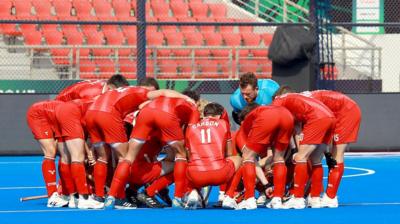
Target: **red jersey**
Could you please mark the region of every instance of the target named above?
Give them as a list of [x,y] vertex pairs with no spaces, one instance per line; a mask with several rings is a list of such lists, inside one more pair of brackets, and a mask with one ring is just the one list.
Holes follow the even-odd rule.
[[77,99],[89,99],[97,96],[103,93],[103,92],[106,87],[107,80],[88,80],[86,81],[82,81],[74,84],[66,88],[59,93],[55,99],[58,100],[66,102],[69,101]]
[[199,171],[207,171],[216,170],[220,169],[225,166],[225,155],[226,143],[230,138],[230,130],[228,125],[224,119],[205,118],[197,123],[189,125],[187,129],[185,139],[186,145],[190,153],[189,163],[188,166],[193,168]]
[[305,123],[312,120],[316,120],[329,117],[334,118],[334,116],[331,110],[318,100],[296,93],[290,93],[284,94],[276,97],[271,105],[282,106],[288,109],[292,114],[296,120]]
[[356,102],[347,96],[341,93],[333,91],[325,90],[319,90],[315,91],[311,91],[313,92],[307,91],[302,93],[303,95],[312,97],[320,101],[332,111],[332,112],[337,113],[341,111],[350,109],[356,105],[357,105]]
[[87,99],[77,99],[70,101],[72,103],[78,106],[82,114],[82,116],[84,116],[89,108],[90,105],[95,101],[96,97],[95,98]]
[[182,124],[192,124],[198,122],[199,120],[200,115],[195,105],[193,105],[188,102],[184,99],[180,98],[160,97],[158,97],[145,106],[145,107],[159,110],[172,114],[176,115],[180,120],[181,125]]
[[116,111],[120,114],[122,118],[125,118],[128,114],[138,110],[139,105],[148,100],[147,94],[149,90],[145,88],[133,86],[127,87],[122,87],[112,90],[106,92],[98,97],[95,101],[89,108],[89,110],[93,111],[112,112]]
[[271,106],[260,106],[255,109],[248,114],[242,123],[237,135],[238,140],[240,141],[239,148],[244,146],[244,137],[246,140],[246,145],[249,146],[249,142],[258,144],[257,145],[253,144],[251,145],[253,146],[252,150],[256,150],[257,153],[261,154],[261,152],[266,150],[261,150],[261,145],[269,146],[273,145],[277,150],[285,150],[290,141],[290,138],[293,131],[294,119],[292,115],[289,110],[281,106],[269,105]]
[[41,117],[46,119],[49,123],[53,125],[57,125],[56,113],[55,112],[57,107],[65,103],[65,102],[53,100],[45,100],[47,101],[43,101],[35,103],[32,105],[30,110],[34,110],[36,114],[37,117]]

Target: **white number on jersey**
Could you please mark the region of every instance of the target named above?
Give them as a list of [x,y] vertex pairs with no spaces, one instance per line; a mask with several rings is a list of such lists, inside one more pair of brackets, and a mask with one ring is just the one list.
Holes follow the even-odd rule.
[[209,129],[201,129],[201,142],[202,144],[211,143],[211,129],[207,128]]

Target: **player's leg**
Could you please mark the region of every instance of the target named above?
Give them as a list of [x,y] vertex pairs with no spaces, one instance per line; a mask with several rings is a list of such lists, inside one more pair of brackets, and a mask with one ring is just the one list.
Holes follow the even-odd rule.
[[76,202],[75,197],[76,190],[73,177],[71,171],[71,157],[65,144],[64,139],[60,138],[59,138],[57,143],[57,147],[60,157],[58,168],[60,177],[60,181],[62,190],[62,194],[69,200],[68,205],[71,208],[76,208],[77,204],[77,200]]
[[187,180],[186,176],[187,164],[187,157],[186,150],[184,147],[184,141],[182,140],[178,140],[176,141],[171,141],[168,143],[175,151],[174,175],[175,185],[175,189],[173,203],[173,207],[184,207],[182,199],[186,192],[187,188]]
[[243,159],[242,163],[243,169],[243,179],[245,190],[245,200],[238,205],[239,210],[240,209],[256,209],[257,207],[256,201],[254,197],[255,196],[256,174],[256,169],[255,165],[257,153],[250,149],[246,147],[244,147],[243,152]]
[[285,191],[286,184],[287,168],[285,164],[285,156],[286,150],[280,151],[281,150],[276,150],[274,151],[273,160],[273,184],[274,186],[273,197],[270,203],[266,204],[268,208],[279,209],[283,208],[282,207],[282,199],[284,195]]
[[314,150],[310,157],[312,167],[311,170],[311,176],[310,174],[311,181],[310,192],[307,198],[307,207],[316,208],[320,208],[321,206],[320,200],[320,196],[323,190],[323,176],[322,159],[327,146],[326,144],[322,144],[318,146],[316,150]]

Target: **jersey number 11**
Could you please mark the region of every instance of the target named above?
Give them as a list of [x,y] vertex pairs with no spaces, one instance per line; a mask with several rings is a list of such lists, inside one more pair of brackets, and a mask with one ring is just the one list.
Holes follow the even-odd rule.
[[201,129],[201,142],[202,144],[211,143],[211,129],[207,128],[209,129]]

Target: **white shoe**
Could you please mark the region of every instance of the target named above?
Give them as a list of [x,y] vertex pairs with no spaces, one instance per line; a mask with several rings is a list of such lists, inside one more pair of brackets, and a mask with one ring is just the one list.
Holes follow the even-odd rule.
[[321,208],[321,201],[320,197],[311,197],[311,196],[310,194],[307,198],[307,207],[314,208]]
[[94,200],[92,196],[89,196],[87,199],[83,198],[80,194],[78,201],[78,208],[81,209],[100,209],[104,208],[104,203],[99,202],[95,200]]
[[201,200],[199,195],[197,191],[198,190],[192,190],[190,194],[188,195],[187,200],[185,207],[185,209],[197,209],[197,207],[201,207]]
[[56,192],[54,192],[48,200],[47,205],[47,207],[63,207],[67,205],[69,201],[67,197],[60,195]]
[[237,206],[236,200],[228,196],[225,196],[222,203],[222,208],[229,209],[237,209],[238,205]]
[[267,208],[274,209],[281,209],[283,208],[282,199],[279,197],[273,197],[271,201],[266,205]]
[[256,205],[263,205],[267,202],[267,198],[265,194],[266,193],[261,193],[257,199],[256,203],[258,204]]
[[243,209],[250,210],[257,209],[257,205],[256,200],[254,197],[250,197],[252,198],[249,198],[245,200],[244,200],[240,203],[239,204],[237,209]]
[[333,198],[331,198],[325,193],[321,199],[321,207],[336,208],[338,207],[338,201],[337,196]]
[[78,202],[78,200],[74,195],[70,195],[68,205],[69,208],[77,208]]
[[225,197],[225,192],[223,191],[219,191],[218,200],[218,202],[223,202],[223,201]]
[[297,198],[293,196],[291,196],[287,202],[283,203],[283,209],[293,209],[291,208],[298,209],[304,209],[306,207],[305,203],[305,199],[303,198]]

